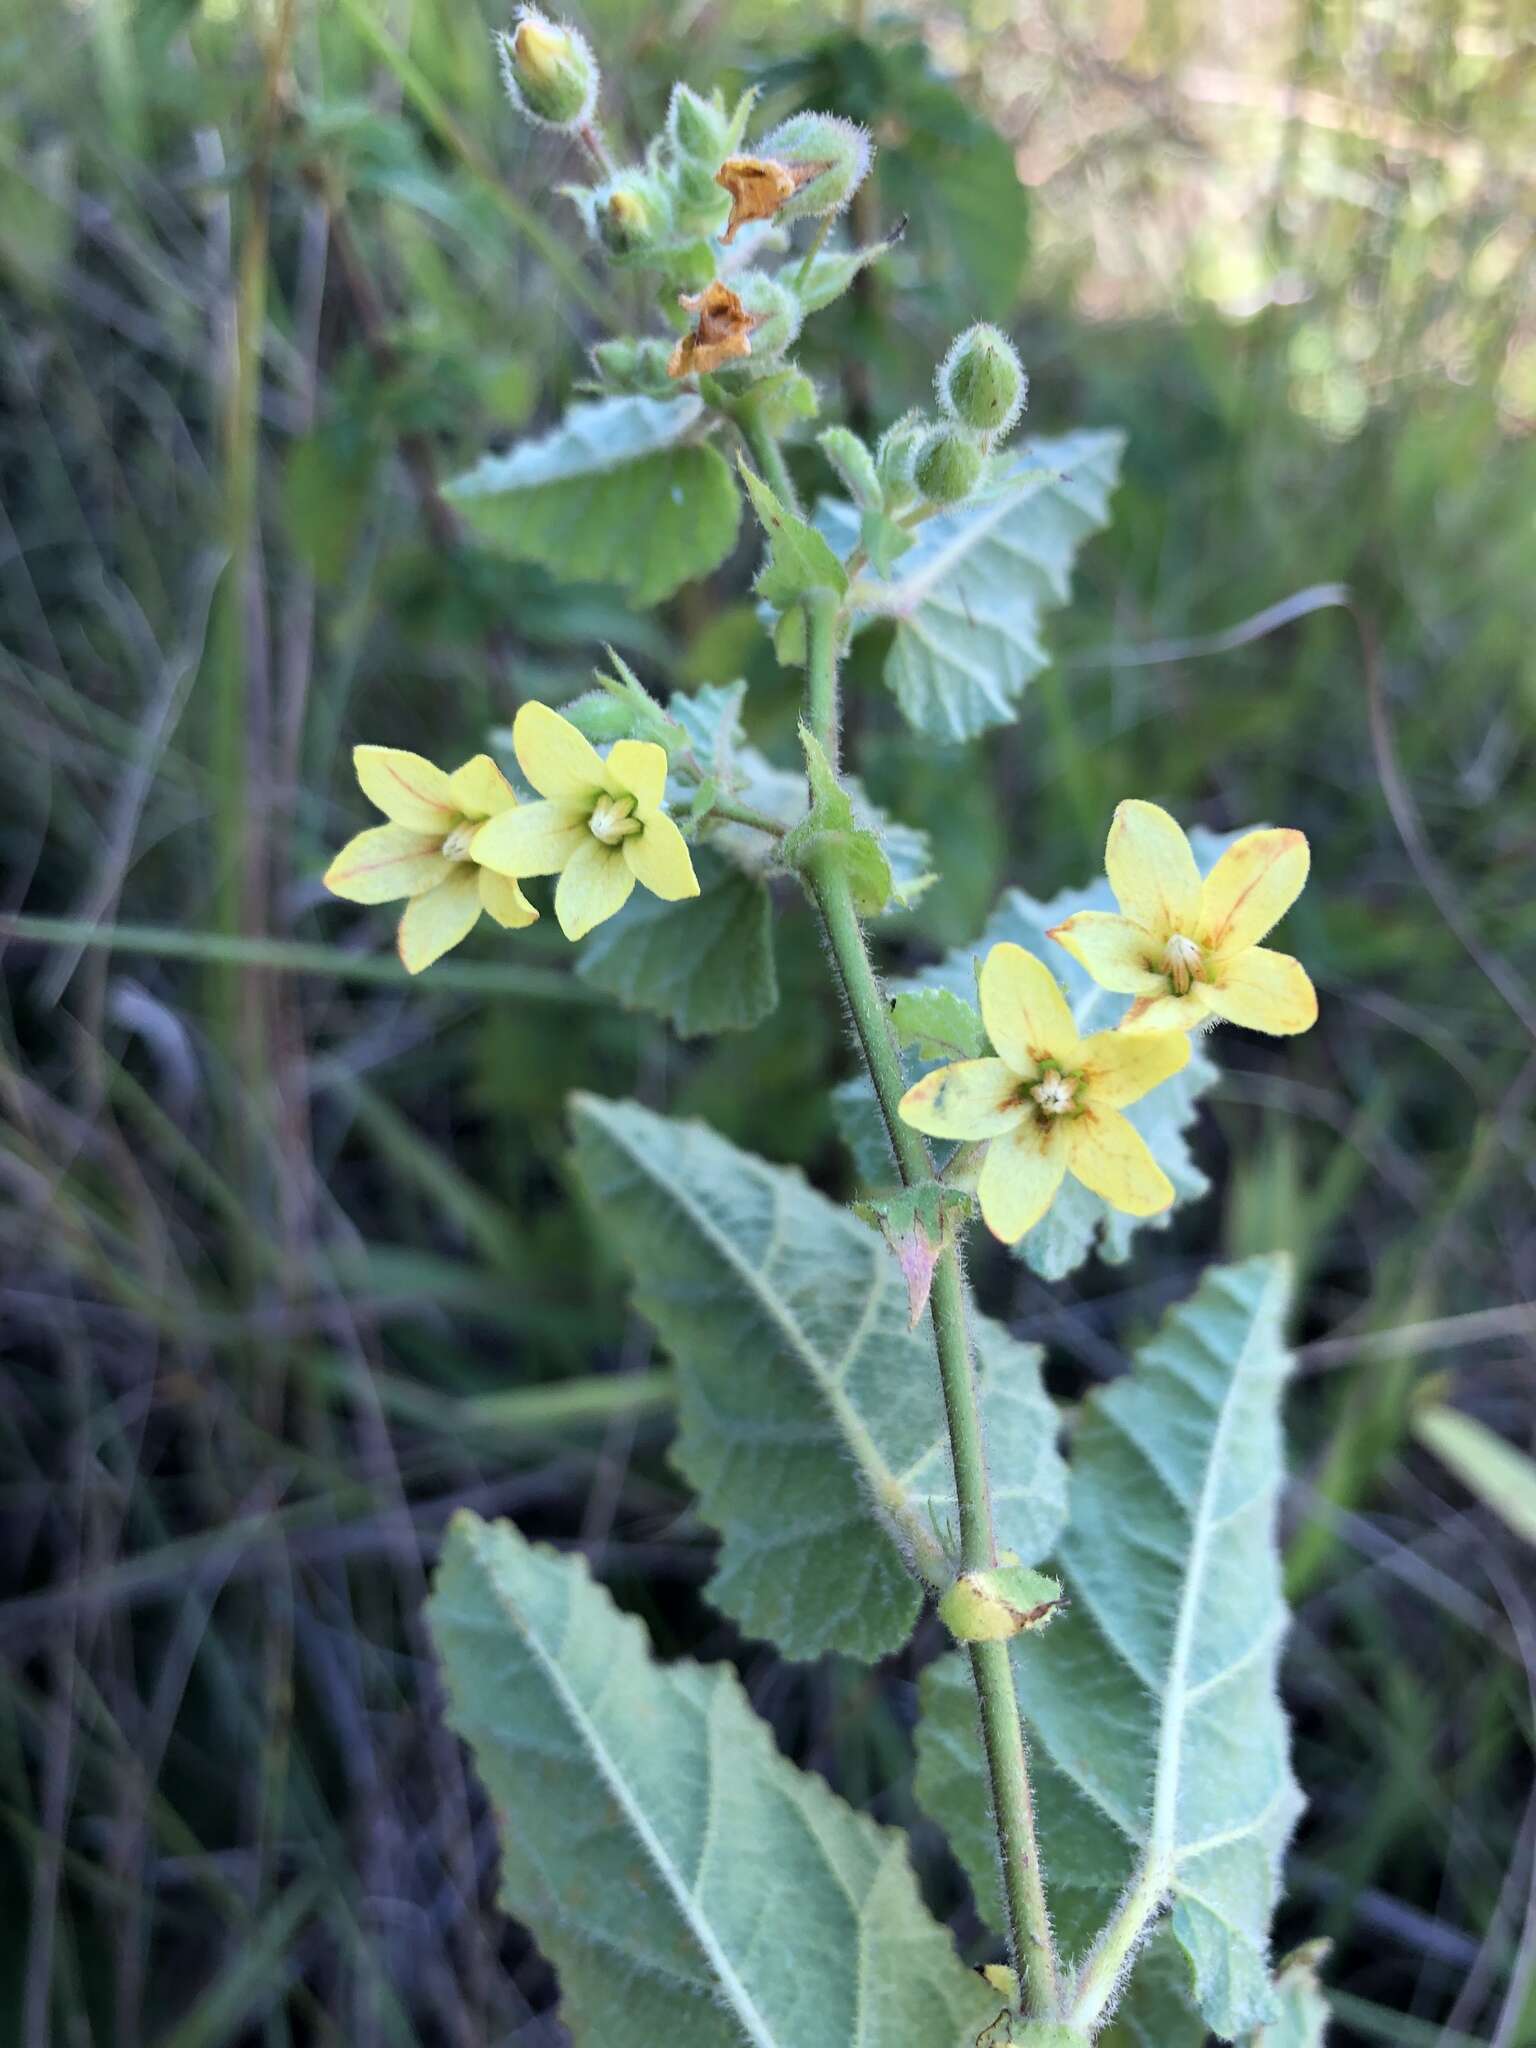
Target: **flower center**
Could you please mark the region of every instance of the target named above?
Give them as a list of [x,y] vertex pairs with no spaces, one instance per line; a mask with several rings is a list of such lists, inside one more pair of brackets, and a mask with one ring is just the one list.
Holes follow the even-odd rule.
[[1195,941],[1177,931],[1168,938],[1164,952],[1164,967],[1176,995],[1186,994],[1204,962],[1203,950]]
[[461,820],[443,839],[440,849],[442,856],[451,861],[461,862],[470,859],[470,845],[479,826],[473,821]]
[[589,831],[602,843],[612,846],[642,830],[641,822],[633,816],[634,800],[632,797],[600,798],[589,817]]
[[1069,1113],[1076,1105],[1077,1081],[1055,1069],[1047,1069],[1029,1092],[1044,1117],[1058,1117]]

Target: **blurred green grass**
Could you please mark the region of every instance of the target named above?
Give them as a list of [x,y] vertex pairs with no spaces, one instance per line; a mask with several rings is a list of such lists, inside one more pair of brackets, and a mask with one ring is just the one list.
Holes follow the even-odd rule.
[[[751,1034],[685,1045],[591,1000],[546,929],[474,945],[407,991],[382,917],[330,903],[317,878],[360,814],[345,762],[356,737],[465,753],[528,694],[565,695],[609,639],[657,686],[748,674],[755,736],[788,739],[794,686],[758,644],[744,560],[656,615],[480,554],[457,535],[434,480],[561,405],[596,334],[645,320],[643,297],[587,267],[553,187],[572,167],[501,110],[481,6],[15,0],[0,19],[0,899],[6,1657],[0,1725],[7,1890],[27,1903],[0,1931],[0,2010],[35,2044],[555,2042],[550,1975],[495,1914],[488,1820],[441,1725],[417,1611],[438,1528],[465,1496],[588,1552],[669,1653],[736,1657],[782,1741],[858,1800],[907,1822],[912,1670],[785,1669],[734,1637],[697,1597],[708,1551],[666,1461],[666,1381],[568,1184],[560,1102],[571,1085],[634,1093],[846,1186],[822,1097],[844,1060],[816,946],[788,905],[778,934],[785,1009]],[[1284,1933],[1332,1935],[1341,2041],[1536,2043],[1530,1675],[1536,1642],[1521,1552],[1410,1436],[1412,1405],[1430,1383],[1528,1448],[1536,1206],[1532,1200],[1536,635],[1531,8],[1203,10],[970,6],[897,20],[750,0],[683,11],[605,0],[581,10],[607,65],[612,125],[646,135],[676,74],[831,102],[872,122],[883,148],[863,227],[914,217],[899,256],[807,334],[806,367],[860,421],[912,404],[960,319],[1002,319],[1025,347],[1036,425],[1125,425],[1128,477],[1019,728],[960,762],[930,755],[890,717],[869,642],[853,664],[853,721],[874,794],[933,833],[945,876],[899,939],[912,959],[971,937],[1004,879],[1045,893],[1094,869],[1113,803],[1140,792],[1218,827],[1277,819],[1311,834],[1315,878],[1293,927],[1326,998],[1318,1032],[1282,1049],[1233,1038],[1202,1150],[1219,1189],[1148,1261],[1049,1290],[1000,1258],[977,1264],[988,1303],[1051,1344],[1058,1391],[1075,1399],[1211,1255],[1288,1245],[1305,1276],[1289,1538],[1299,1621],[1287,1679],[1309,1794]],[[924,1879],[965,1940],[976,1931],[940,1844],[918,1826]],[[1242,633],[1296,594],[1341,583],[1355,602]]]

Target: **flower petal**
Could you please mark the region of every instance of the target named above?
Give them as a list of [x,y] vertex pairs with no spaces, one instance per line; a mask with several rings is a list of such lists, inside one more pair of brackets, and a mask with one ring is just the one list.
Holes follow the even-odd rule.
[[537,921],[540,913],[526,898],[516,880],[483,867],[478,869],[480,901],[483,908],[498,924],[507,929],[522,929]]
[[622,856],[633,875],[644,887],[663,900],[670,902],[697,896],[701,892],[687,845],[674,822],[664,814],[653,811],[640,833],[631,835],[620,842]]
[[617,847],[608,847],[588,833],[585,843],[577,848],[563,868],[556,893],[555,911],[562,930],[569,941],[576,941],[622,908],[634,888],[635,876]]
[[359,904],[375,904],[418,895],[442,882],[455,865],[440,854],[440,834],[424,834],[400,825],[392,824],[365,830],[355,836],[336,855],[323,879],[324,886],[334,895]]
[[475,925],[482,907],[476,871],[471,864],[459,863],[452,874],[437,887],[409,902],[396,935],[400,960],[412,975],[421,972],[462,940]]
[[1224,852],[1203,885],[1201,936],[1204,944],[1217,956],[1228,956],[1258,944],[1298,898],[1308,878],[1311,851],[1303,833],[1290,829],[1272,829],[1247,834]]
[[1060,1122],[1046,1127],[1032,1117],[1012,1132],[994,1140],[988,1147],[980,1173],[977,1192],[983,1219],[995,1236],[1005,1243],[1014,1243],[1047,1212],[1061,1184],[1067,1164],[1068,1148]]
[[516,806],[515,793],[496,762],[488,755],[481,752],[453,772],[449,779],[453,800],[460,815],[468,820],[483,820]]
[[1241,1026],[1274,1035],[1292,1035],[1308,1030],[1317,1020],[1317,997],[1311,981],[1297,960],[1266,948],[1253,947],[1216,967],[1217,980],[1203,988],[1204,1000],[1215,1014]]
[[390,821],[417,831],[436,832],[440,838],[450,830],[458,815],[448,776],[427,759],[407,751],[360,744],[353,749],[354,768],[363,793]]
[[1100,986],[1117,993],[1139,995],[1158,993],[1166,986],[1166,977],[1150,964],[1158,955],[1157,943],[1144,928],[1125,917],[1108,913],[1087,911],[1077,913],[1046,933],[1077,959]]
[[493,817],[476,832],[469,848],[473,860],[506,876],[518,878],[559,872],[583,842],[597,843],[591,836],[586,815],[567,804],[547,801],[522,805]]
[[1020,1079],[1001,1059],[983,1058],[954,1063],[934,1070],[909,1089],[899,1104],[900,1115],[907,1124],[929,1136],[967,1140],[987,1139],[1013,1128],[1028,1114],[1029,1104],[1020,1101]]
[[1095,1035],[1084,1042],[1082,1053],[1085,1070],[1084,1100],[1091,1107],[1121,1108],[1140,1099],[1152,1088],[1187,1065],[1190,1054],[1189,1037],[1182,1031],[1144,1032],[1131,1033],[1115,1031]]
[[1206,983],[1196,982],[1185,996],[1175,996],[1171,992],[1143,997],[1135,1002],[1120,1021],[1118,1031],[1124,1035],[1161,1034],[1199,1030],[1213,1022],[1208,1000],[1210,990]]
[[1041,1062],[1048,1057],[1068,1065],[1075,1064],[1079,1040],[1072,1012],[1056,980],[1044,963],[1018,944],[1001,943],[993,947],[980,971],[979,990],[982,1015],[993,1047],[1015,1074],[1028,1077],[1038,1072]]
[[607,789],[604,765],[595,750],[575,726],[542,702],[528,701],[519,710],[513,724],[513,745],[520,765],[529,782],[542,796],[559,801],[583,804],[589,810],[596,797]]
[[1176,820],[1159,806],[1140,800],[1127,800],[1118,805],[1106,845],[1105,863],[1109,881],[1124,915],[1161,941],[1176,931],[1193,936],[1201,912],[1202,882],[1189,842]]
[[1075,1177],[1112,1206],[1127,1213],[1144,1216],[1160,1212],[1172,1205],[1175,1190],[1140,1134],[1116,1108],[1095,1108],[1072,1124],[1068,1166]]
[[667,773],[667,753],[658,743],[627,739],[616,742],[610,750],[606,763],[609,788],[614,795],[630,795],[636,800],[636,815],[646,819],[655,812],[662,801]]

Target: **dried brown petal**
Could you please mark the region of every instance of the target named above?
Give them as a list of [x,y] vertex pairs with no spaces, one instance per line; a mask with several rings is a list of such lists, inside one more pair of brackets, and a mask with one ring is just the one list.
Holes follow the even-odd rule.
[[732,212],[722,239],[728,245],[740,227],[751,222],[771,218],[793,194],[829,168],[828,162],[786,164],[775,159],[742,156],[727,158],[714,180],[732,196]]
[[680,339],[668,361],[668,375],[674,379],[713,370],[730,361],[741,359],[751,355],[750,336],[765,316],[747,312],[739,295],[716,279],[701,294],[680,294],[679,305],[697,317],[694,330]]

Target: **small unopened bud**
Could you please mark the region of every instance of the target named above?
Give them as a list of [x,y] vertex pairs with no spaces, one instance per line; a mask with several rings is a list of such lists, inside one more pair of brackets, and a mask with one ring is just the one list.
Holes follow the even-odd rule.
[[916,448],[913,466],[913,481],[922,495],[933,503],[948,504],[964,499],[974,490],[981,477],[983,466],[982,449],[970,435],[954,427],[940,426],[929,431]]
[[774,277],[762,272],[748,271],[737,276],[736,287],[748,316],[753,320],[752,355],[754,362],[769,364],[792,346],[799,334],[803,318],[799,302],[793,292]]
[[984,1571],[964,1572],[954,1581],[939,1603],[938,1614],[957,1642],[1006,1640],[1019,1633],[1044,1626],[1063,1605],[1061,1586],[1056,1580],[1012,1562]]
[[598,237],[615,262],[644,262],[667,243],[672,232],[671,210],[665,193],[657,181],[642,173],[622,173],[596,194],[594,216]]
[[531,6],[520,9],[512,30],[497,33],[496,39],[504,85],[513,104],[533,123],[564,130],[575,130],[590,121],[596,104],[600,73],[589,44],[577,29],[552,22]]
[[668,390],[668,349],[663,341],[653,338],[621,337],[596,344],[591,351],[594,366],[604,385],[614,392],[660,395]]
[[992,325],[978,324],[957,337],[939,366],[936,379],[940,402],[952,418],[971,430],[993,436],[1009,433],[1025,403],[1028,382],[1017,353],[1009,339]]
[[921,411],[913,410],[899,418],[881,437],[876,450],[876,468],[880,483],[889,497],[899,497],[913,488],[913,472],[918,447],[928,429],[928,423]]
[[855,123],[829,114],[805,113],[791,117],[763,141],[761,154],[786,167],[796,178],[796,188],[777,209],[783,221],[834,213],[845,206],[868,174],[873,158],[873,145],[867,131]]
[[711,177],[728,152],[730,124],[718,93],[712,100],[706,100],[681,81],[674,86],[667,117],[668,132],[678,155],[707,167]]

